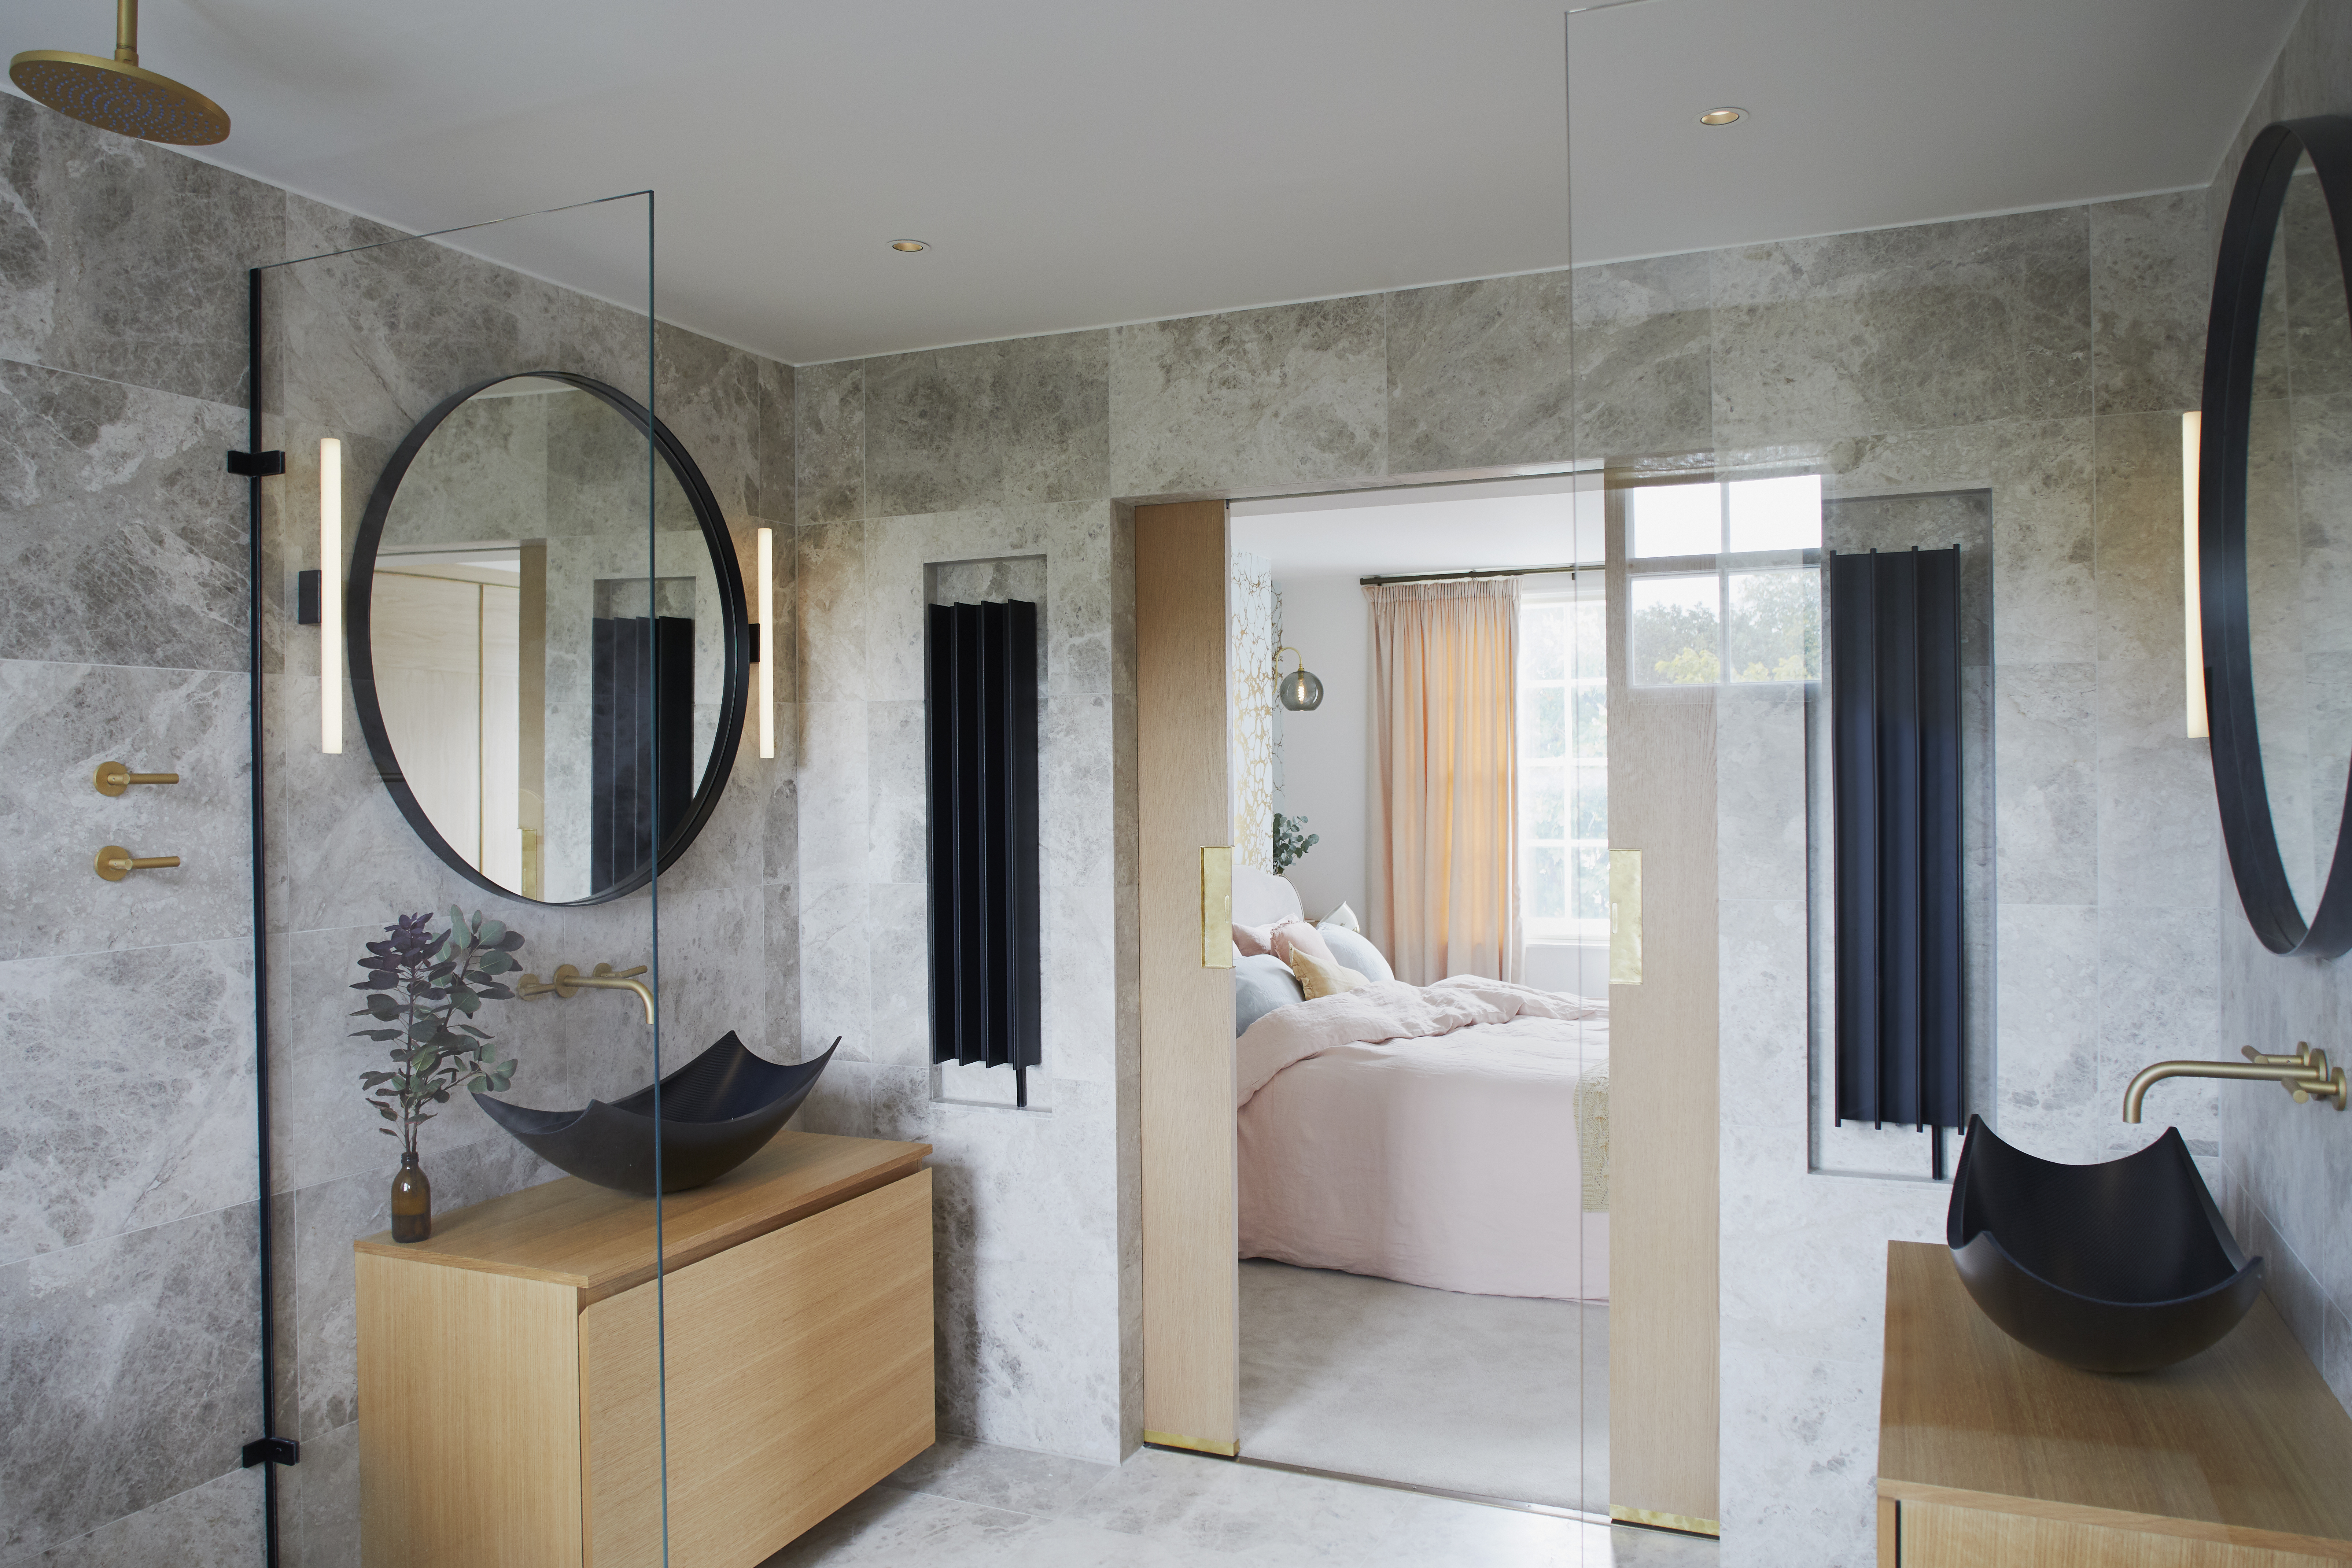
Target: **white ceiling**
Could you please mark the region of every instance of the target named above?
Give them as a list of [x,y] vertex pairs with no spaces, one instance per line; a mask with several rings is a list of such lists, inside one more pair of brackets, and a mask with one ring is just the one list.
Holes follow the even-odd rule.
[[[1097,0],[146,0],[142,62],[215,97],[234,117],[232,139],[200,156],[418,231],[649,185],[658,191],[662,315],[796,363],[1556,267],[1567,258],[1560,0],[1203,0],[1118,5]],[[2299,0],[1641,0],[1573,18],[1579,259],[1664,252],[2184,186],[2209,179]],[[615,214],[602,214],[605,239],[531,247],[506,230],[479,244],[580,286],[625,295],[641,267]],[[39,47],[110,53],[112,8],[101,0],[10,0],[0,52]],[[1698,129],[1696,113],[1726,101],[1753,112],[1726,132]],[[900,236],[932,243],[917,257],[887,249]]]
[[1601,560],[1598,510],[1588,505],[1580,542],[1573,520],[1572,479],[1561,476],[1233,503],[1231,548],[1267,558],[1276,581],[1552,567]]

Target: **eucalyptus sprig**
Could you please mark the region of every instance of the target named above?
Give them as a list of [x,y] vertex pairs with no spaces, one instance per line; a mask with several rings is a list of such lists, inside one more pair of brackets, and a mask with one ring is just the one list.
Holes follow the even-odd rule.
[[430,912],[399,916],[382,942],[371,942],[360,964],[364,977],[351,987],[366,992],[365,1005],[352,1014],[385,1026],[354,1031],[354,1036],[390,1045],[391,1068],[362,1073],[362,1091],[388,1125],[378,1131],[401,1139],[404,1155],[415,1155],[418,1127],[457,1089],[503,1090],[509,1087],[518,1063],[500,1058],[495,1037],[473,1023],[484,1001],[511,999],[516,993],[498,977],[520,968],[511,954],[524,946],[524,937],[477,910],[470,920],[452,905],[447,931],[435,934]]

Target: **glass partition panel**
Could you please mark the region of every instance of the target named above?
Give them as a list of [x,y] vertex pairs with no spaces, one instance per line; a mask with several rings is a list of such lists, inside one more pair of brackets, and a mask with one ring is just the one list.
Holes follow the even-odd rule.
[[692,449],[663,424],[652,350],[651,198],[643,194],[415,237],[291,197],[295,258],[254,273],[256,447],[285,461],[259,484],[263,849],[282,1428],[303,1443],[303,1519],[359,1521],[349,1552],[451,1563],[510,1560],[588,1533],[599,1560],[656,1562],[667,1552],[659,1081],[664,1067],[658,862],[679,855],[730,777],[741,716],[744,622],[739,554]]

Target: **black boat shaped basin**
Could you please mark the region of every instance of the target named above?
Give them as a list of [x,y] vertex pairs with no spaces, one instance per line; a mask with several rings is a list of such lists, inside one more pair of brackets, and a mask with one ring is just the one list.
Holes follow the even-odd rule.
[[[700,1056],[660,1080],[661,1191],[666,1194],[692,1189],[720,1178],[764,1146],[809,1095],[840,1041],[811,1062],[773,1064],[751,1053],[731,1030]],[[593,1100],[582,1110],[547,1111],[516,1106],[478,1092],[472,1097],[494,1121],[533,1152],[568,1173],[614,1190],[650,1196],[655,1191],[655,1087],[649,1086],[614,1102]]]
[[2085,1370],[2107,1373],[2144,1372],[2185,1360],[2220,1341],[2251,1310],[2264,1283],[2265,1261],[2246,1258],[2231,1236],[2176,1128],[2124,1159],[2091,1165],[2057,1164],[2023,1152],[2000,1141],[1976,1117],[1971,1117],[1948,1214],[1948,1242],[1965,1288],[1987,1316],[2011,1337],[2046,1356]]

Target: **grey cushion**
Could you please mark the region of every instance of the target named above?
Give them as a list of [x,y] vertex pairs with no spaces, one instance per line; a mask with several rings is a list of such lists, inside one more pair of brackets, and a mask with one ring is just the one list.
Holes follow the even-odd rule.
[[1303,990],[1286,962],[1271,953],[1240,957],[1234,964],[1237,1038],[1267,1012],[1305,1000]]
[[1390,982],[1395,979],[1394,972],[1376,947],[1360,932],[1326,922],[1317,927],[1338,963],[1357,971],[1374,982]]

